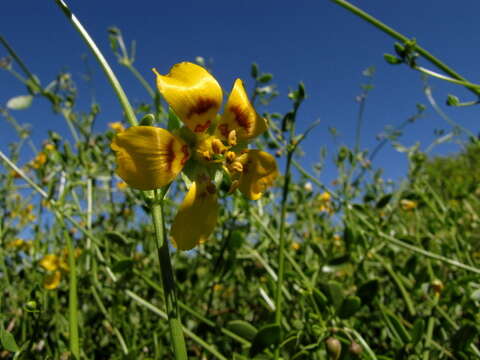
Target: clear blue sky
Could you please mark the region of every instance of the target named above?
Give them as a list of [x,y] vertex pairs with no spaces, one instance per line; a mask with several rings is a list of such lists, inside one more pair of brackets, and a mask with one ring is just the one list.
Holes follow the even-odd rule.
[[[166,2],[149,0],[125,1],[102,0],[98,1],[69,1],[70,7],[95,39],[112,65],[132,101],[147,100],[148,96],[127,70],[117,64],[108,44],[107,28],[114,25],[122,29],[126,41],[137,40],[137,67],[153,86],[154,78],[150,70],[153,66],[165,74],[174,62],[193,61],[197,55],[213,61],[214,74],[227,93],[236,77],[244,78],[249,86],[253,85],[249,78],[250,64],[256,61],[262,70],[273,73],[280,95],[267,109],[272,112],[284,112],[289,109],[288,90],[303,80],[309,96],[299,114],[299,129],[304,128],[319,117],[322,121],[306,143],[304,164],[311,165],[318,159],[320,146],[326,146],[331,158],[335,146],[328,131],[329,126],[335,126],[341,134],[340,143],[353,145],[358,105],[354,102],[363,81],[362,70],[370,66],[376,66],[375,87],[368,100],[362,137],[362,147],[371,149],[378,141],[374,138],[388,124],[398,124],[414,113],[416,103],[428,103],[422,91],[420,75],[402,66],[392,66],[385,63],[383,53],[392,51],[394,40],[337,5],[329,1],[201,1]],[[365,10],[409,37],[416,37],[419,43],[474,82],[478,82],[480,41],[478,34],[478,17],[480,6],[479,0],[465,0],[454,3],[444,0],[404,0],[400,1],[353,1]],[[6,38],[45,85],[61,70],[70,71],[78,83],[80,96],[79,108],[86,110],[92,96],[81,78],[84,68],[81,56],[88,53],[87,48],[52,0],[26,0],[22,1],[4,1],[1,8],[0,34]],[[67,129],[61,117],[51,114],[46,101],[40,100],[34,103],[31,109],[15,113],[19,121],[32,123],[35,138],[39,144],[49,128],[67,135]],[[464,100],[473,100],[473,96],[463,88],[432,80],[436,99],[451,117],[474,132],[478,131],[478,107],[448,109],[443,104],[448,93],[454,93]],[[103,132],[108,122],[120,120],[121,109],[101,70],[90,56],[89,62],[94,71],[94,81],[97,99],[103,109],[96,129]],[[426,116],[408,129],[401,141],[408,146],[420,141],[424,149],[432,141],[434,128],[451,129],[428,105]],[[385,168],[387,177],[399,178],[406,172],[405,156],[387,147],[374,165]],[[10,97],[27,92],[8,72],[0,71],[0,106],[4,106]],[[0,125],[0,149],[5,151],[13,133],[8,125],[3,121]],[[458,148],[450,144],[438,147],[437,153],[449,153]],[[330,181],[335,174],[326,172],[321,180]],[[0,57],[7,54],[0,48]]]

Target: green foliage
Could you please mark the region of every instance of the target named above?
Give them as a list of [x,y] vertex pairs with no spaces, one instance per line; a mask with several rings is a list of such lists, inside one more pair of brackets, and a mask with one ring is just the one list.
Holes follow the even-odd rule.
[[[249,202],[237,192],[230,196],[227,180],[218,177],[220,209],[217,229],[209,241],[189,253],[173,252],[173,268],[190,359],[220,358],[233,359],[271,359],[277,350],[284,359],[439,359],[447,358],[470,359],[479,356],[480,252],[479,146],[476,140],[465,144],[462,152],[454,156],[430,159],[415,146],[409,149],[397,143],[404,129],[425,110],[418,105],[416,114],[384,137],[409,157],[410,171],[404,183],[389,184],[372,164],[372,158],[359,144],[321,150],[322,158],[310,172],[297,163],[303,153],[300,144],[310,130],[295,135],[296,113],[303,101],[310,101],[302,83],[287,95],[292,101],[293,110],[281,114],[265,111],[271,129],[256,142],[259,148],[272,149],[279,158],[287,154],[297,172],[284,174],[259,202]],[[1,358],[34,359],[60,359],[69,357],[70,319],[68,308],[71,267],[65,264],[67,240],[73,241],[78,280],[78,316],[81,357],[91,359],[172,359],[165,304],[158,268],[153,228],[149,218],[149,195],[127,188],[115,174],[115,161],[109,145],[119,124],[95,133],[93,126],[102,109],[95,103],[88,109],[77,109],[77,90],[72,75],[63,72],[44,89],[38,78],[28,75],[24,85],[34,97],[42,97],[51,103],[53,116],[61,116],[70,128],[71,136],[59,135],[53,128],[39,149],[24,146],[33,141],[28,124],[19,124],[10,111],[11,105],[1,109],[0,114],[18,132],[1,164],[6,166],[0,173],[0,281],[2,288]],[[155,126],[178,129],[180,120],[161,104],[156,94],[135,109],[138,117]],[[253,102],[268,105],[277,94],[272,74],[261,72],[258,65],[252,65],[251,73],[255,86],[251,96]],[[285,269],[281,292],[283,299],[281,322],[275,323],[275,296],[280,265],[278,259],[281,216],[285,215]],[[133,53],[126,52],[119,29],[110,29],[110,41],[121,65],[129,68],[136,77],[141,76],[133,66]],[[186,190],[181,178],[170,187],[164,210],[169,225]],[[52,271],[40,264],[47,254],[58,256],[61,279],[57,287],[46,289]],[[330,157],[338,175],[333,185],[323,183],[318,169],[323,169]],[[398,57],[411,55],[415,42],[395,46]],[[369,83],[362,88],[361,107],[372,87],[373,68],[366,70]],[[294,135],[287,144],[285,137],[286,130]],[[11,71],[11,64],[1,69]]]

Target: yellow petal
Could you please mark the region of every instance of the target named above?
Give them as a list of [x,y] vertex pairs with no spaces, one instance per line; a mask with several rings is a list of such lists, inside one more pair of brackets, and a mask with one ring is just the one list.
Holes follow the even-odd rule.
[[60,271],[56,271],[54,272],[49,274],[45,276],[43,283],[43,287],[46,289],[51,290],[55,289],[59,286],[61,279],[61,273]]
[[214,229],[217,221],[218,207],[216,192],[214,185],[209,182],[194,182],[191,186],[183,202],[180,207],[172,225],[171,234],[174,241],[178,249],[183,250],[189,250],[196,246],[198,243],[206,241]]
[[59,267],[59,258],[57,255],[53,254],[47,254],[40,260],[39,265],[45,269],[46,270],[50,271],[54,271],[58,269]]
[[157,75],[157,85],[158,89],[168,103],[182,121],[193,131],[197,133],[201,133],[207,130],[214,120],[222,102],[222,89],[216,80],[207,70],[200,66],[189,62],[183,62],[173,66],[168,75],[161,75],[154,71]]
[[234,84],[233,88],[228,99],[223,115],[217,127],[218,131],[224,139],[228,139],[228,135],[232,130],[236,131],[237,138],[240,140],[248,140],[253,138],[264,132],[267,128],[267,121],[257,113],[251,103],[245,90],[242,80],[237,79]]
[[243,171],[241,174],[238,187],[241,192],[251,200],[256,200],[260,198],[269,186],[271,186],[278,175],[277,165],[274,157],[268,153],[258,150],[250,150],[245,154],[246,156],[243,161]]
[[118,167],[117,174],[131,187],[142,190],[153,190],[164,186],[173,181],[189,157],[189,151],[187,146],[184,141],[168,132],[167,130],[151,126],[136,126],[116,135],[111,145],[116,154]]

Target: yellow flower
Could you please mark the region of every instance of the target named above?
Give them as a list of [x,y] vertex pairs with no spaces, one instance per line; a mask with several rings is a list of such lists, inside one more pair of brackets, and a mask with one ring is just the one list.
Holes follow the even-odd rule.
[[59,286],[61,279],[61,272],[59,271],[54,271],[54,272],[47,274],[44,279],[43,283],[43,287],[48,290],[52,290],[57,288]]
[[220,108],[223,96],[222,89],[213,76],[201,66],[192,63],[184,62],[173,66],[168,75],[161,75],[154,69],[157,76],[157,87],[172,109],[184,124],[183,128],[174,133],[152,126],[135,126],[117,134],[111,145],[116,154],[117,162],[117,174],[131,187],[142,190],[151,190],[163,187],[173,181],[182,170],[188,160],[192,163],[190,175],[193,181],[177,214],[173,223],[171,233],[176,246],[181,250],[187,250],[208,239],[215,226],[218,210],[216,188],[211,179],[217,170],[224,170],[230,177],[232,182],[231,191],[238,189],[248,198],[254,200],[259,199],[278,175],[275,158],[266,152],[246,149],[249,141],[267,129],[267,122],[255,110],[249,100],[242,81],[237,79],[229,96],[222,115],[217,115]]
[[330,202],[331,198],[331,194],[328,192],[323,192],[323,193],[319,195],[319,200],[323,202]]
[[125,131],[125,128],[121,122],[110,122],[108,125],[111,129],[118,133],[121,132]]
[[[63,249],[60,253],[60,255],[52,254],[47,254],[39,261],[39,265],[44,268],[48,272],[44,279],[43,287],[50,290],[55,289],[59,286],[62,276],[62,272],[69,272],[68,257],[68,249]],[[81,250],[75,247],[74,252],[75,259],[81,255]]]
[[294,241],[291,245],[291,248],[296,251],[298,251],[301,247],[301,245],[299,243],[295,242]]
[[28,252],[32,247],[32,242],[23,240],[23,239],[18,238],[13,241],[9,242],[6,246],[7,248],[14,249],[18,251],[23,251]]
[[400,202],[400,204],[403,210],[407,211],[411,211],[417,208],[417,202],[406,199],[402,199]]
[[52,143],[48,143],[44,145],[44,147],[45,151],[49,152],[55,150],[55,145],[51,144]]
[[128,186],[127,183],[122,181],[123,182],[118,182],[116,185],[118,189],[122,191],[126,190],[127,186]]
[[325,212],[331,215],[335,212],[331,203],[331,194],[328,192],[322,192],[317,198],[320,203],[319,207],[319,211],[321,212]]
[[31,166],[36,169],[40,168],[40,167],[46,163],[47,159],[47,157],[45,153],[43,152],[39,152],[33,161],[32,160]]

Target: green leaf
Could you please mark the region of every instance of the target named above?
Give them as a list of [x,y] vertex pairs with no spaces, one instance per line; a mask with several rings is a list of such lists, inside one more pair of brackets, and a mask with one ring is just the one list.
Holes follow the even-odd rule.
[[331,305],[337,310],[338,310],[342,303],[344,297],[341,284],[338,284],[340,283],[333,281],[331,281],[327,283],[320,283],[320,290],[321,290],[323,294],[325,294]]
[[133,267],[134,263],[135,262],[131,259],[122,259],[115,262],[112,267],[112,271],[116,273],[121,273],[129,271],[131,271]]
[[354,315],[361,307],[361,301],[359,297],[355,296],[349,296],[343,300],[342,304],[339,309],[337,313],[340,318],[346,319]]
[[257,78],[259,69],[258,70],[258,65],[256,63],[252,63],[251,68],[251,77],[255,79]]
[[425,327],[425,322],[422,318],[417,318],[414,323],[412,328],[410,332],[411,338],[411,342],[414,346],[415,345],[421,340],[424,333]]
[[182,122],[181,121],[171,108],[169,108],[168,119],[167,129],[170,131],[172,131],[181,127],[182,126]]
[[8,109],[15,110],[22,110],[27,108],[31,106],[33,100],[33,96],[31,95],[20,95],[9,99],[6,105]]
[[377,294],[379,289],[379,283],[378,279],[373,279],[361,285],[357,291],[357,296],[359,296],[363,304],[367,304],[370,303]]
[[260,329],[254,338],[253,338],[251,347],[249,352],[249,356],[253,358],[255,356],[260,353],[268,347],[272,345],[276,345],[280,343],[280,326],[276,324],[269,324]]
[[451,339],[451,343],[453,348],[458,351],[465,350],[472,342],[475,337],[479,332],[475,326],[471,324],[466,324],[456,331],[456,332]]
[[109,231],[105,233],[105,235],[107,238],[107,239],[116,243],[119,245],[127,245],[131,243],[131,240],[130,240],[120,233],[115,231]]
[[390,329],[395,337],[404,344],[412,342],[410,335],[403,325],[399,317],[388,310],[382,309],[383,314],[384,314],[387,325]]
[[233,332],[234,333],[243,338],[251,341],[255,336],[258,332],[258,331],[254,326],[247,322],[243,320],[234,320],[227,323],[226,328]]
[[401,59],[396,57],[395,55],[389,54],[385,53],[387,54],[384,54],[384,59],[390,64],[395,65],[400,64],[404,61]]
[[0,330],[0,341],[3,348],[8,351],[12,352],[16,352],[20,350],[17,344],[16,343],[14,338],[12,334],[4,329],[2,324],[2,326]]
[[390,201],[393,195],[391,194],[386,194],[377,202],[376,207],[377,209],[381,209],[385,207]]
[[261,75],[257,78],[257,81],[260,83],[267,83],[273,79],[273,75],[269,73],[265,73]]

